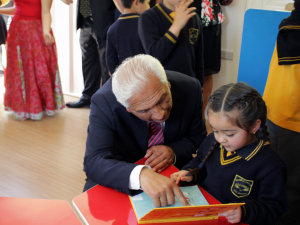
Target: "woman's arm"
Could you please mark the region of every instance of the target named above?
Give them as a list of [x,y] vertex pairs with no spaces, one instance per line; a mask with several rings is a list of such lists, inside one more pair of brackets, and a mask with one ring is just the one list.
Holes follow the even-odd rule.
[[52,3],[53,0],[41,0],[42,10],[42,20],[43,32],[44,38],[46,42],[47,45],[50,45],[54,43],[54,39],[50,32],[51,30],[51,15],[50,11]]
[[8,8],[0,8],[0,14],[11,16],[13,16],[15,13],[15,7],[10,7]]

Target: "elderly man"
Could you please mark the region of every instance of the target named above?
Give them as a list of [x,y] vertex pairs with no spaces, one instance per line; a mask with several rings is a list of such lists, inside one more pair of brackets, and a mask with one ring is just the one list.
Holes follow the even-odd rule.
[[[157,173],[162,171],[172,164],[180,169],[192,159],[192,154],[196,151],[207,134],[205,125],[202,116],[202,95],[200,82],[196,79],[176,72],[165,71],[159,61],[150,55],[138,55],[124,61],[117,69],[111,78],[92,98],[90,118],[84,163],[84,170],[87,176],[84,191],[98,184],[113,188],[128,194],[136,194],[141,189],[152,199],[155,206],[165,206],[174,203],[174,194],[186,206],[187,202],[178,187],[172,180]],[[144,157],[147,159],[145,164],[150,167],[133,164]]]

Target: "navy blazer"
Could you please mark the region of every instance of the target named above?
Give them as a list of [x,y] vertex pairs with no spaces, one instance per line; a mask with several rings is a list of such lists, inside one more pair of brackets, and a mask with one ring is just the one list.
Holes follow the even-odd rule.
[[[127,112],[125,107],[118,102],[112,92],[111,83],[111,79],[109,79],[102,88],[97,91],[92,97],[90,117],[89,118],[88,135],[86,145],[86,151],[84,161],[84,170],[87,176],[87,180],[107,187],[111,187],[128,194],[132,194],[128,187],[129,179],[131,172],[136,165],[132,164],[144,157],[148,148],[148,129],[147,122],[140,119],[132,114]],[[167,146],[171,147],[176,156],[176,162],[175,166],[180,169],[192,159],[192,153],[195,153],[198,148],[207,135],[205,124],[202,117],[202,106],[203,102],[200,82],[196,79],[180,73],[171,71],[166,71],[167,77],[171,85],[171,92],[173,103],[169,118],[165,122],[164,139]]]
[[[108,29],[113,23],[115,20],[115,10],[116,8],[114,3],[113,0],[90,0],[90,4],[92,13],[93,23],[93,27],[95,30],[100,45],[105,45],[106,36]],[[82,26],[83,16],[79,13],[80,1],[81,0],[77,0],[77,29],[82,28]]]

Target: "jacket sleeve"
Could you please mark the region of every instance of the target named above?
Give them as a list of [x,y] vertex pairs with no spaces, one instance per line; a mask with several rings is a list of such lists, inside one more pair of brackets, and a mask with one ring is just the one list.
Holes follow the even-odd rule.
[[115,132],[116,128],[116,124],[113,117],[113,113],[108,102],[103,95],[95,95],[92,97],[91,110],[89,120],[89,124],[87,132],[86,151],[84,159],[84,170],[88,179],[97,184],[113,188],[117,190],[129,194],[133,193],[128,189],[130,173],[136,165],[131,163],[127,163],[116,158],[116,154],[114,154],[114,146],[116,138],[117,137]]
[[202,103],[203,105],[201,86],[199,81],[195,79],[194,79],[197,84],[197,107],[195,107],[194,115],[190,127],[188,131],[184,137],[178,140],[171,143],[167,144],[167,146],[171,147],[174,152],[176,156],[176,161],[175,166],[179,169],[181,169],[186,163],[192,159],[192,156],[199,147],[205,138],[207,134],[206,127],[204,121],[202,117]]
[[195,46],[195,62],[196,60],[195,66],[196,78],[200,81],[202,88],[204,84],[204,51],[203,32],[203,28],[199,17],[197,15],[197,21],[199,29],[199,35],[197,43],[197,46]]
[[160,29],[161,25],[159,21],[151,16],[146,10],[140,17],[139,19],[138,26],[138,30],[141,41],[146,53],[156,58],[163,64],[164,62],[170,54],[176,43],[178,39],[175,35],[168,31],[165,33],[161,33]]
[[112,39],[111,41],[111,37],[109,31],[108,32],[107,36],[106,51],[106,64],[109,71],[111,75],[113,74],[115,70],[119,63],[118,53],[117,52],[115,48]]
[[242,222],[249,224],[274,224],[279,218],[287,209],[287,204],[286,195],[284,187],[286,180],[286,173],[285,166],[281,165],[261,179],[259,182],[260,188],[258,195],[259,197],[255,199],[246,201],[244,206],[242,206]]

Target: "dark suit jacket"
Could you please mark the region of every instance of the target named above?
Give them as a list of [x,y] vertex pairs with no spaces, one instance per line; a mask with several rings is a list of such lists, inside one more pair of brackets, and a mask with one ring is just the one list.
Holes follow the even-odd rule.
[[[107,31],[110,26],[114,21],[115,14],[115,10],[116,8],[114,3],[113,0],[90,0],[90,4],[92,13],[93,23],[93,27],[95,30],[100,45],[103,44],[107,44],[105,43]],[[81,0],[77,0],[77,29],[82,28],[82,26],[83,16],[79,13],[80,1]]]
[[[102,88],[95,93],[92,98],[90,117],[84,162],[84,169],[88,180],[101,185],[114,188],[128,194],[132,194],[128,187],[130,173],[136,165],[133,163],[143,158],[147,151],[148,135],[148,129],[147,122],[140,119],[132,114],[127,112],[125,107],[118,103],[111,89],[111,79],[109,79]],[[169,119],[165,122],[164,138],[166,146],[171,147],[176,155],[176,162],[175,166],[180,169],[192,159],[192,153],[195,153],[207,134],[205,124],[202,118],[202,106],[203,102],[200,82],[196,79],[176,72],[166,71],[168,79],[171,84],[171,92],[173,103]]]

